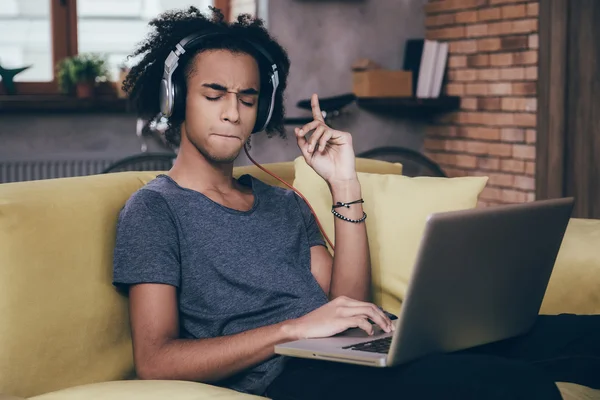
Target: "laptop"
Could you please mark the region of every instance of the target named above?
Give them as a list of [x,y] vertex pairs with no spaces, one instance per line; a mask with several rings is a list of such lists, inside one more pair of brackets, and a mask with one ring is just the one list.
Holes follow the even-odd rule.
[[536,320],[573,208],[573,197],[520,204],[431,214],[428,218],[404,301],[397,318],[393,322],[396,329],[388,334],[375,324],[375,332],[371,337],[361,329],[353,328],[332,337],[301,340],[275,345],[275,352],[282,355],[380,367],[389,367],[408,362],[430,354],[457,351],[521,335],[529,331]]

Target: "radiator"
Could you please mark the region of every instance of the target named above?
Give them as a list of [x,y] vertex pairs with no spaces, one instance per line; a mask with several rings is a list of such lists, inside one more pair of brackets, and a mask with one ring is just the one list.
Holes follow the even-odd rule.
[[0,183],[5,183],[36,180],[91,175],[100,173],[106,168],[114,162],[114,160],[106,159],[50,159],[48,160],[12,160],[8,161],[0,160]]

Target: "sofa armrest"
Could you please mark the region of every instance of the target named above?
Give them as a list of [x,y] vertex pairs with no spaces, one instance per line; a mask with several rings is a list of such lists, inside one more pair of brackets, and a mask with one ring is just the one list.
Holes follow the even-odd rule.
[[600,220],[578,219],[570,219],[556,262],[541,309],[540,314],[557,314],[564,313],[587,314],[600,314]]

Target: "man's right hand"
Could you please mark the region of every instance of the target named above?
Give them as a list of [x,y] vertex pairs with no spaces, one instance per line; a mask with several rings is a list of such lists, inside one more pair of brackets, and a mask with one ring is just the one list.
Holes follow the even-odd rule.
[[314,338],[320,338],[329,337],[342,332],[350,328],[359,328],[364,330],[367,334],[372,335],[374,331],[373,327],[367,319],[369,319],[378,325],[386,332],[392,331],[394,327],[390,319],[375,304],[360,301],[349,298],[345,296],[340,296],[321,307],[299,318],[289,321],[288,328],[290,333],[296,340]]

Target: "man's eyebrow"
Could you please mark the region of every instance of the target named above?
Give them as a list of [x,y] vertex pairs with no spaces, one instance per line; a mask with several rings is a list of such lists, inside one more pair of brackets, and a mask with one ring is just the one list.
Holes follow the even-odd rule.
[[[227,88],[219,84],[215,83],[206,83],[201,86],[209,88],[219,91],[224,92],[228,92]],[[249,89],[244,89],[239,92],[239,94],[246,95],[258,95],[258,91],[256,89],[252,88],[247,88]]]

